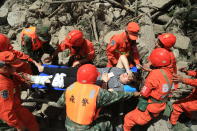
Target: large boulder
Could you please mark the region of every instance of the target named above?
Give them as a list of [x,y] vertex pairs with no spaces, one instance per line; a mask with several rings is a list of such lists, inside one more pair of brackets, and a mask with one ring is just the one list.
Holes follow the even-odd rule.
[[188,49],[188,47],[190,43],[190,38],[182,35],[180,34],[175,34],[175,35],[177,39],[176,41],[175,48],[182,49]]
[[14,12],[10,12],[8,15],[7,20],[10,26],[18,26],[23,24],[24,22],[25,24],[26,18],[25,20],[26,16],[26,11],[16,11]]

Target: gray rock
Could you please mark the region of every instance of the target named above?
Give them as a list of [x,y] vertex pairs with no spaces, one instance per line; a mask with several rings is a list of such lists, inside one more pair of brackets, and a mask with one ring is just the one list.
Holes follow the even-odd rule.
[[21,46],[20,43],[18,43],[15,41],[14,40],[12,45],[14,49],[20,51],[21,50]]
[[182,35],[180,34],[174,34],[176,37],[177,38],[176,43],[174,47],[180,49],[188,49],[188,47],[190,43],[190,38]]
[[26,15],[26,11],[17,11],[15,12],[10,12],[8,15],[7,20],[9,24],[9,25],[14,26],[18,26],[23,24],[26,20],[25,19]]
[[22,4],[15,3],[12,7],[11,9],[13,13],[15,11],[19,11],[26,8],[21,5]]
[[10,9],[11,8],[13,4],[14,4],[19,0],[6,0],[4,4],[3,4],[1,8],[5,8]]
[[6,24],[7,22],[8,9],[6,8],[0,8],[0,24]]
[[27,22],[32,25],[32,24],[36,23],[37,19],[33,17],[28,17]]
[[59,22],[60,22],[65,24],[67,20],[67,17],[65,16],[61,16],[58,18]]
[[44,25],[50,27],[51,27],[51,23],[52,24],[50,20],[48,19],[50,18],[45,17],[47,18],[42,19],[43,26]]
[[172,18],[165,14],[163,15],[161,15],[156,19],[162,22],[162,23],[166,23]]
[[59,43],[64,40],[68,32],[66,31],[66,27],[64,26],[62,26],[58,33],[58,39]]
[[26,91],[21,91],[21,99],[23,100],[27,98],[28,96],[28,92]]
[[114,17],[116,19],[118,19],[121,15],[121,10],[119,9],[115,9],[114,13],[113,11]]
[[174,54],[176,59],[179,58],[179,50],[178,49],[174,49],[173,51],[173,55]]
[[36,10],[40,9],[40,8],[42,4],[43,3],[39,0],[35,1],[29,8],[29,10]]
[[[156,122],[151,124],[147,131],[170,131],[168,128],[168,124],[166,120],[161,119],[157,121]],[[156,119],[157,119],[157,118],[156,117]]]
[[105,16],[105,20],[106,24],[111,25],[112,21],[113,23],[114,14],[110,11],[109,10]]
[[8,9],[6,8],[0,8],[0,18],[3,19],[1,18],[6,18],[8,14]]
[[163,27],[163,25],[155,24],[153,24],[153,29],[155,34],[162,33],[166,32],[165,31]]
[[152,2],[151,6],[159,8],[161,8],[166,5],[170,3],[170,2],[174,0],[151,0],[151,4]]
[[124,17],[126,15],[127,11],[126,10],[122,10],[121,12],[121,16]]
[[[177,68],[179,69],[183,67],[188,67],[188,62],[184,61],[177,61]],[[180,71],[180,73],[181,73],[181,72]]]
[[50,15],[52,12],[53,11],[51,7],[52,7],[50,3],[45,2],[45,3],[41,5],[41,9],[42,13],[44,13],[46,15]]
[[55,45],[59,43],[58,37],[57,36],[53,36],[51,39],[50,43],[51,45]]
[[65,24],[67,24],[71,23],[72,18],[70,13],[67,13],[66,16],[67,20],[66,20]]
[[9,37],[7,38],[14,39],[16,38],[16,31],[11,29],[10,29],[7,36]]

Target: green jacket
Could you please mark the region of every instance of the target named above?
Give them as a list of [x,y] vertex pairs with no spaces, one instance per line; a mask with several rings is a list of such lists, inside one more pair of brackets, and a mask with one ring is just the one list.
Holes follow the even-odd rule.
[[[110,105],[110,104],[120,101],[130,99],[132,96],[133,98],[133,93],[121,92],[115,92],[117,91],[111,92],[104,89],[100,88],[97,98],[97,108],[99,108]],[[67,117],[66,120],[65,127],[66,125],[67,129],[73,130],[77,128],[77,129],[84,130],[88,129],[92,126],[94,125],[90,124],[92,125],[81,125],[76,123],[72,121]],[[62,106],[65,105],[65,99],[64,94],[66,93],[63,93],[63,94],[59,99],[57,103]]]

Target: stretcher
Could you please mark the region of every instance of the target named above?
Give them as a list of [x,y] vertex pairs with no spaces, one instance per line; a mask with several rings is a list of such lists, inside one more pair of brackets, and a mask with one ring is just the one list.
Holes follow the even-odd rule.
[[[47,67],[52,69],[55,68],[67,68],[69,67],[65,66],[51,65],[43,64],[44,67]],[[42,89],[46,89],[49,88],[45,85],[38,84],[34,84],[33,83],[32,88]],[[64,88],[52,87],[53,90],[58,90],[63,91],[66,89]],[[39,75],[40,76],[49,76],[49,75],[41,72]]]

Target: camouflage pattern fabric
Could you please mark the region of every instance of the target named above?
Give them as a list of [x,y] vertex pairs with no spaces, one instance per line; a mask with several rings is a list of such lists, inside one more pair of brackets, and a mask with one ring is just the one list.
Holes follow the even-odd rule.
[[29,55],[32,59],[40,61],[42,56],[43,56],[44,53],[51,54],[56,50],[48,43],[44,43],[41,49],[39,49],[35,51],[32,50],[32,42],[31,37],[25,36],[24,37],[25,46],[22,46],[22,50],[25,54]]
[[[112,126],[110,121],[105,118],[99,119],[99,118],[96,120],[90,125],[81,125],[74,122],[70,120],[68,119],[70,118],[66,118],[65,127],[66,127],[68,131],[80,131],[84,130],[91,131],[109,131],[113,130]],[[102,107],[107,106],[116,102],[129,99],[133,96],[133,93],[121,92],[110,92],[106,90],[101,88],[99,91],[99,93],[97,99],[97,108],[101,108]],[[57,103],[62,106],[65,105],[64,93],[65,94],[64,92],[63,94],[59,99]]]
[[11,127],[1,120],[0,121],[0,131],[15,131],[15,128]]

